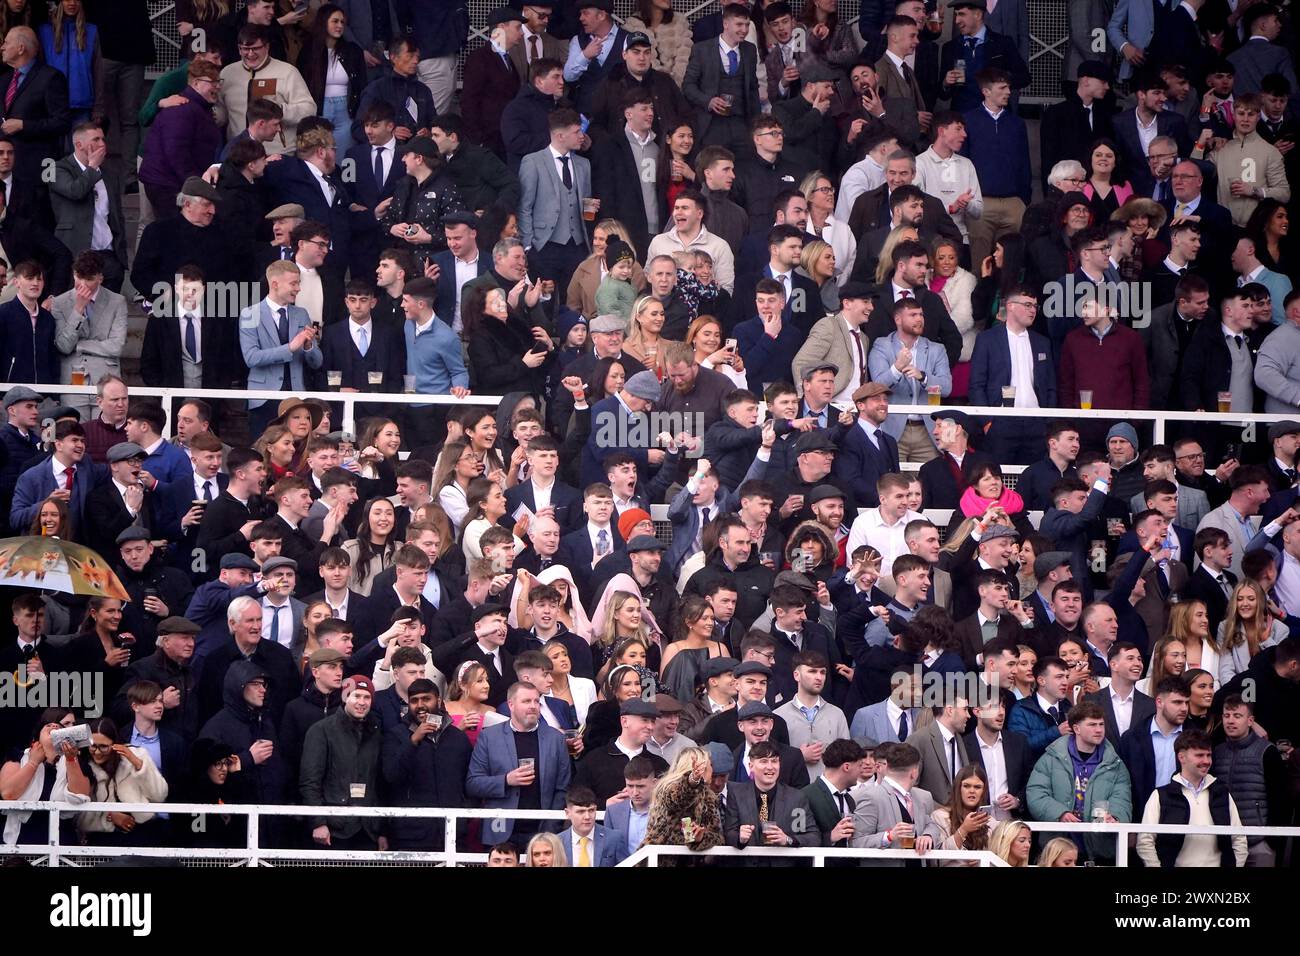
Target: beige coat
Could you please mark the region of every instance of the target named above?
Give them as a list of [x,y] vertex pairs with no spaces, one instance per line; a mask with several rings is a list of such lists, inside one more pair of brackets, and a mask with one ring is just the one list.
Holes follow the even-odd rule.
[[[1218,173],[1218,186],[1217,201],[1230,211],[1234,225],[1244,227],[1261,198],[1273,198],[1284,204],[1289,203],[1291,191],[1281,153],[1255,131],[1243,138],[1236,136],[1213,153],[1212,160]],[[1242,180],[1261,188],[1261,194],[1254,197],[1234,197],[1231,193],[1231,181],[1235,179]]]
[[[120,757],[114,778],[110,781],[99,765],[92,763],[93,785],[92,802],[149,803],[162,803],[168,796],[168,785],[146,751],[138,747],[130,747],[131,752],[144,762],[138,771],[127,758]],[[116,828],[108,819],[107,812],[86,812],[79,815],[78,825],[82,832],[113,832]],[[131,812],[137,823],[144,823],[154,818],[154,813]]]
[[[268,154],[273,155],[293,152],[296,144],[296,131],[298,122],[317,113],[317,105],[298,70],[289,63],[270,58],[251,80],[274,83],[274,92],[264,96],[280,105],[284,112],[282,135],[265,144]],[[247,112],[249,97],[250,75],[241,62],[237,61],[221,70],[221,92],[215,107],[215,116],[218,124],[226,127],[227,139],[233,139],[247,128]]]
[[656,29],[651,29],[639,17],[633,16],[624,20],[623,29],[630,33],[643,32],[650,37],[652,48],[652,68],[670,75],[678,86],[682,85],[693,44],[691,29],[684,14],[677,12],[671,22],[663,23]]
[[[834,363],[838,369],[835,381],[836,395],[855,385],[852,380],[857,361],[855,356],[852,335],[839,313],[821,318],[812,328],[793,360],[792,369],[797,387],[802,391],[803,372],[807,369],[825,362]],[[863,364],[870,353],[870,343],[860,327],[856,334],[862,347]]]
[[[569,308],[580,313],[589,321],[597,315],[595,300],[596,292],[602,280],[601,269],[601,257],[593,254],[585,259],[574,272],[567,291],[566,302]],[[631,283],[638,292],[646,287],[646,283],[642,267],[633,262]]]

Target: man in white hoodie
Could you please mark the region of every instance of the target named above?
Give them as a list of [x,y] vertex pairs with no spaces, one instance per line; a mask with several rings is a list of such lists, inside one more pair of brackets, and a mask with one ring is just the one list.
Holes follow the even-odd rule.
[[[1209,737],[1201,731],[1188,730],[1178,736],[1174,749],[1180,772],[1169,783],[1155,789],[1146,803],[1142,819],[1142,824],[1174,824],[1198,826],[1242,826],[1238,811],[1226,785],[1209,774],[1213,759],[1213,748]],[[1248,841],[1244,835],[1190,835],[1141,833],[1137,840],[1137,853],[1147,867],[1243,867],[1247,859]]]

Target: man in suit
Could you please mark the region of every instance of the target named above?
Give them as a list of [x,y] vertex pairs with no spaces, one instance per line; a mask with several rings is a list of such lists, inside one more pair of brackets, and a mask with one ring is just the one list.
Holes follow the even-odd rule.
[[842,437],[836,450],[832,472],[848,485],[855,503],[860,507],[877,507],[880,501],[876,485],[882,475],[899,471],[899,451],[897,442],[883,427],[888,417],[889,387],[881,382],[868,382],[855,390],[852,397],[858,413],[857,420]]
[[1280,14],[1277,8],[1270,4],[1256,4],[1248,8],[1242,20],[1247,37],[1246,42],[1226,57],[1237,68],[1232,92],[1236,95],[1262,92],[1264,78],[1272,74],[1282,75],[1289,83],[1292,90],[1297,88],[1297,80],[1291,53],[1277,42],[1282,30]]
[[353,213],[351,193],[338,166],[333,135],[329,129],[315,128],[306,132],[298,139],[296,156],[286,156],[277,162],[268,164],[264,180],[274,203],[290,203],[302,205],[306,220],[328,226],[330,247],[322,269],[341,278],[349,263]]
[[1259,466],[1242,466],[1234,471],[1231,481],[1231,494],[1227,502],[1208,513],[1198,526],[1197,533],[1212,528],[1221,530],[1229,537],[1228,568],[1235,577],[1242,578],[1241,561],[1246,551],[1249,540],[1249,518],[1257,514],[1270,495],[1267,473]]
[[[56,323],[55,345],[62,357],[61,381],[71,382],[74,370],[83,369],[85,384],[97,383],[104,374],[121,375],[120,355],[125,344],[127,328],[126,303],[122,296],[106,287],[102,256],[94,251],[80,254],[74,265],[75,287],[55,297],[49,306]],[[68,396],[76,399],[71,403],[85,419],[90,417],[92,406],[91,396]]]
[[647,90],[633,90],[626,94],[618,112],[619,122],[614,122],[608,134],[594,145],[592,158],[593,194],[602,197],[604,208],[602,215],[617,219],[627,227],[638,258],[644,261],[650,238],[661,231],[668,222],[664,183],[656,183],[659,151],[669,148],[664,141],[656,145],[653,127],[655,116],[653,98]]
[[270,499],[278,510],[272,520],[282,531],[281,554],[297,561],[301,593],[310,594],[324,587],[318,572],[320,557],[342,522],[346,509],[340,506],[325,516],[320,538],[313,540],[302,530],[301,525],[311,508],[312,501],[307,480],[291,477],[279,480],[270,491]]
[[879,78],[878,93],[886,113],[897,132],[899,141],[918,152],[925,147],[925,134],[929,132],[932,116],[913,69],[905,60],[914,54],[919,44],[919,26],[911,16],[897,15],[889,20],[886,27],[887,46],[884,54],[874,63]]
[[1115,117],[1113,126],[1116,139],[1124,154],[1123,160],[1126,177],[1140,194],[1149,196],[1151,175],[1139,130],[1154,127],[1156,135],[1172,137],[1176,144],[1178,156],[1189,156],[1192,144],[1186,121],[1179,114],[1163,109],[1167,95],[1165,82],[1157,70],[1144,70],[1135,81],[1136,106],[1120,113]]
[[940,804],[948,801],[957,774],[968,762],[966,746],[962,736],[970,716],[969,701],[958,696],[953,702],[942,705],[935,704],[931,709],[936,719],[929,726],[912,734],[905,742],[918,750],[920,757],[917,784],[926,784],[925,788]]
[[[248,389],[303,391],[306,387],[308,369],[321,369],[323,362],[321,350],[315,346],[321,332],[310,321],[307,311],[294,305],[301,286],[300,268],[292,262],[276,261],[267,267],[266,275],[269,291],[268,296],[256,305],[241,310],[239,335],[242,354],[249,369]],[[250,433],[260,434],[275,416],[277,404],[267,400],[254,399],[249,401]]]
[[[1037,310],[1037,295],[1025,286],[1015,286],[1001,303],[999,312],[1004,322],[977,335],[971,363],[971,403],[978,405],[1010,405],[1022,407],[1050,407],[1056,405],[1056,376],[1048,339],[1030,330]],[[1043,454],[1044,428],[1041,419],[1018,419],[998,417],[982,439],[984,451],[997,461],[1025,463],[1037,460]],[[1028,378],[1023,373],[1024,365],[1013,360],[1013,347],[1017,356],[1026,352],[1033,376]],[[1007,392],[1008,388],[1015,390],[1013,397]]]
[[564,71],[564,80],[572,85],[574,106],[586,116],[592,115],[597,92],[610,75],[623,61],[623,55],[630,35],[614,21],[612,0],[579,0],[576,6],[581,29],[570,40]]
[[[952,109],[963,112],[978,108],[983,98],[975,78],[977,73],[985,68],[995,68],[1005,71],[1011,78],[1012,89],[1019,90],[1028,87],[1031,79],[1027,62],[1015,39],[1000,32],[985,20],[989,17],[986,0],[958,0],[952,4],[955,30],[952,39],[942,47],[939,71],[943,77],[943,93],[952,101]],[[995,14],[1006,15],[1000,2],[995,9]],[[1019,0],[1019,8],[1028,20],[1024,10],[1024,0]],[[1027,46],[1028,36],[1026,28],[1023,40]]]
[[825,312],[817,287],[809,278],[795,271],[799,267],[805,234],[799,227],[788,223],[772,226],[768,232],[766,248],[768,259],[760,271],[741,275],[735,284],[731,324],[733,328],[742,318],[748,319],[755,300],[756,285],[763,279],[772,279],[781,283],[784,299],[781,321],[789,323],[800,332],[800,341],[805,338],[815,322],[822,318]]
[[530,68],[535,61],[545,58],[564,62],[568,53],[568,44],[548,31],[556,0],[538,0],[538,2],[523,4],[521,10],[523,19],[521,42],[509,48],[507,52],[521,78],[529,76]]
[[1197,22],[1199,13],[1206,0],[1184,0],[1177,4],[1156,3],[1155,28],[1148,52],[1151,63],[1176,62],[1185,64],[1191,77],[1199,78],[1206,75],[1208,66],[1216,52],[1206,45]]
[[528,478],[506,489],[506,514],[514,517],[522,507],[534,516],[549,510],[562,530],[575,530],[583,519],[582,496],[578,490],[556,479],[559,463],[559,446],[550,435],[541,435],[530,440],[526,452]]
[[[847,221],[851,231],[860,238],[852,274],[861,281],[873,283],[881,249],[891,230],[900,225],[912,225],[927,242],[940,235],[958,242],[965,242],[961,231],[940,199],[920,189],[920,197],[904,186],[916,186],[917,160],[908,150],[900,148],[891,153],[886,161],[884,183],[859,195],[854,202]],[[921,201],[919,210],[914,202],[918,197]]]
[[580,468],[581,484],[585,487],[604,478],[602,464],[608,455],[621,451],[626,452],[636,461],[639,480],[645,482],[651,481],[651,469],[662,463],[665,453],[663,449],[643,447],[649,442],[633,442],[641,416],[652,409],[660,400],[663,390],[653,372],[643,371],[629,377],[619,392],[596,403],[591,410],[591,433],[583,449]]
[[763,700],[739,703],[735,717],[742,736],[742,742],[732,750],[734,766],[731,779],[737,781],[753,781],[749,767],[749,759],[753,748],[762,742],[771,742],[777,747],[779,760],[778,781],[784,785],[801,789],[808,785],[810,774],[801,749],[775,740],[772,735],[777,716]]
[[497,708],[506,701],[513,675],[513,655],[503,647],[507,636],[507,610],[496,603],[482,603],[475,607],[470,616],[472,630],[434,648],[432,662],[444,675],[453,674],[462,663],[472,660],[484,665],[489,681],[488,704]]
[[[373,284],[367,279],[352,279],[347,283],[344,300],[349,320],[326,325],[321,337],[322,370],[342,372],[341,386],[344,391],[396,393],[401,390],[406,368],[405,340],[401,328],[373,319],[372,313],[376,300]],[[381,373],[384,381],[378,386],[370,385],[368,376],[371,371]],[[320,378],[320,369],[314,377]]]
[[39,63],[41,47],[34,31],[28,27],[14,27],[5,35],[0,54],[5,67],[0,73],[0,89],[4,90],[1,128],[16,145],[15,182],[25,189],[38,189],[41,182],[44,161],[57,158],[70,126],[71,116],[68,103],[68,85],[66,75],[55,67]]
[[579,527],[562,536],[557,562],[570,569],[585,604],[600,597],[590,593],[591,570],[598,561],[611,554],[626,552],[626,544],[616,522],[611,521],[614,511],[612,492],[606,484],[588,484],[584,491],[583,504],[585,519]]
[[816,321],[793,360],[792,370],[797,380],[802,380],[807,371],[819,366],[833,366],[835,370],[833,403],[851,402],[853,393],[870,379],[868,356],[870,346],[861,329],[874,309],[872,286],[851,280],[840,288],[841,310]]
[[1013,645],[1024,642],[1031,619],[1019,601],[1012,601],[1006,577],[1001,571],[982,570],[974,574],[973,582],[980,601],[976,613],[958,620],[954,626],[954,637],[960,641],[960,649],[965,664],[971,670],[980,670],[984,667],[986,645],[997,639]]
[[780,782],[781,762],[779,748],[770,741],[762,741],[749,747],[746,771],[751,782],[728,782],[723,821],[724,836],[728,845],[742,849],[748,846],[814,847],[821,845],[822,836],[801,787],[797,789]]
[[1023,815],[1026,786],[1033,767],[1027,741],[1022,735],[1006,729],[1007,708],[1002,700],[995,699],[973,707],[974,725],[963,738],[970,763],[985,770],[989,785],[986,801],[995,807],[995,816],[1000,819]]
[[113,446],[108,453],[108,466],[111,480],[100,484],[88,495],[85,506],[85,525],[79,529],[78,538],[93,550],[111,560],[118,550],[118,534],[131,527],[138,527],[152,533],[154,539],[163,537],[159,495],[153,491],[146,491],[140,481],[145,452],[137,443],[125,442]]
[[1144,62],[1154,34],[1156,4],[1143,0],[1118,0],[1107,24],[1106,32],[1112,46],[1121,54],[1120,79],[1126,82]]
[[1145,667],[1140,648],[1130,642],[1117,640],[1108,650],[1108,664],[1110,679],[1108,686],[1085,696],[1082,700],[1100,705],[1105,717],[1106,737],[1112,746],[1118,746],[1121,739],[1131,727],[1146,726],[1155,715],[1156,705],[1151,697],[1136,690],[1135,684],[1141,677]]
[[104,264],[104,281],[113,292],[120,293],[127,264],[126,228],[121,205],[121,190],[115,174],[103,165],[108,151],[102,128],[84,122],[75,128],[72,136],[73,152],[54,165],[54,180],[49,185],[50,200],[53,205],[56,225],[55,236],[74,256],[90,250],[99,252]]
[[625,834],[608,825],[596,824],[597,802],[595,795],[589,787],[577,782],[566,792],[565,815],[571,825],[558,833],[565,850],[569,867],[614,867],[628,854]]
[[261,454],[250,448],[231,449],[226,461],[228,485],[204,511],[199,528],[197,544],[205,553],[204,578],[214,578],[223,555],[231,553],[251,556],[251,531],[265,515],[266,509],[260,493],[266,470]]
[[750,26],[749,9],[742,4],[727,4],[722,17],[722,32],[718,37],[699,40],[693,45],[682,87],[686,100],[697,110],[699,146],[723,146],[738,154],[744,152],[749,143],[748,125],[760,112],[761,105],[757,79],[758,53],[756,47],[746,40]]
[[1152,791],[1168,782],[1176,772],[1177,762],[1174,756],[1174,742],[1187,719],[1189,698],[1185,684],[1180,677],[1169,675],[1153,688],[1155,712],[1148,720],[1131,723],[1130,728],[1120,739],[1116,749],[1130,773],[1134,806],[1144,806]]
[[592,197],[591,163],[576,153],[583,137],[578,114],[570,110],[556,110],[549,116],[551,143],[547,148],[525,156],[520,166],[519,177],[523,189],[518,218],[521,242],[530,250],[536,279],[552,279],[558,289],[567,289],[573,272],[590,251],[590,242],[584,222],[585,210]]
[[[374,588],[354,621],[354,632],[359,646],[373,641],[391,626],[394,613],[402,608],[417,611],[426,633],[430,633],[438,612],[423,592],[431,571],[431,563],[427,554],[414,544],[406,543],[399,547],[393,559],[394,574],[386,575],[382,585],[377,575]],[[513,670],[504,671],[498,684],[502,695]],[[371,652],[382,654],[382,648],[370,647]]]
[[656,778],[647,753],[643,753],[628,761],[624,769],[624,789],[606,802],[604,827],[613,838],[616,851],[625,858],[639,848],[644,840]]
[[[939,844],[943,835],[932,821],[935,800],[927,791],[916,786],[920,773],[921,755],[914,746],[904,742],[891,749],[887,770],[880,786],[863,788],[853,819],[854,834],[850,845],[856,848],[883,849],[899,849],[904,844],[914,846],[917,854],[922,855]],[[905,866],[904,861],[881,860],[869,862],[874,866]]]
[[389,102],[375,99],[364,112],[357,110],[364,137],[354,135],[354,141],[345,154],[342,168],[351,170],[352,194],[355,202],[367,210],[353,217],[349,267],[353,278],[369,277],[374,274],[379,255],[387,240],[373,212],[380,203],[392,197],[396,183],[404,175],[404,165],[399,161],[401,145],[396,136],[396,110]]
[[437,294],[433,311],[456,332],[462,331],[461,305],[464,290],[468,284],[488,272],[492,265],[491,258],[480,249],[477,242],[479,221],[472,212],[456,210],[443,215],[443,228],[448,248],[431,256],[430,261],[437,270]]
[[853,716],[850,726],[850,734],[853,739],[868,738],[877,741],[904,742],[915,728],[920,714],[919,702],[921,685],[919,677],[903,670],[890,678],[894,686],[887,698],[859,709]]
[[[952,380],[947,354],[941,345],[923,336],[925,317],[921,305],[913,298],[903,297],[893,301],[891,310],[896,328],[894,334],[878,338],[872,344],[868,361],[872,380],[889,386],[901,404],[927,405],[929,393],[937,387],[942,396],[951,392]],[[901,461],[925,463],[939,455],[934,440],[935,421],[922,415],[891,415],[884,423],[883,430],[897,441]]]
[[[219,472],[225,455],[221,441],[210,432],[200,432],[190,439],[188,452],[193,469],[192,473],[157,489],[162,525],[160,536],[172,542],[173,546],[169,551],[172,566],[183,569],[197,582],[207,579],[206,573],[197,573],[194,566],[200,526],[207,506],[216,500],[228,484],[228,475]],[[197,500],[208,504],[195,505]]]
[[1217,635],[1219,625],[1227,615],[1229,598],[1238,581],[1237,576],[1228,569],[1232,559],[1232,545],[1228,534],[1219,528],[1207,527],[1194,533],[1192,556],[1184,556],[1184,562],[1190,564],[1194,556],[1197,564],[1184,587],[1180,596],[1183,601],[1199,600],[1206,606],[1211,635]]
[[1172,301],[1153,310],[1149,322],[1139,329],[1146,347],[1152,407],[1182,411],[1182,367],[1187,350],[1202,322],[1215,326],[1219,324],[1218,313],[1210,307],[1210,286],[1202,276],[1189,273],[1180,277],[1174,289]]
[[[961,336],[940,297],[925,287],[925,276],[928,260],[928,253],[923,243],[906,239],[895,246],[893,274],[889,283],[878,287],[870,317],[865,325],[866,337],[874,344],[875,340],[896,331],[897,327],[894,317],[894,306],[897,301],[905,298],[912,299],[920,304],[924,320],[921,333],[925,338],[941,346],[947,357],[950,368],[960,358]],[[921,194],[915,187],[905,186],[896,191],[895,198],[906,191],[911,196],[904,201],[915,206]]]
[[175,388],[228,388],[242,386],[246,371],[237,350],[233,315],[204,315],[205,306],[220,300],[219,296],[207,296],[204,274],[197,265],[182,265],[178,271],[179,282],[173,281],[172,296],[158,296],[147,320],[140,358],[140,374],[147,386]]
[[85,432],[76,421],[64,420],[55,425],[53,455],[20,474],[15,487],[9,514],[10,528],[25,534],[38,514],[42,503],[51,495],[65,501],[74,528],[84,529],[85,507],[92,490],[108,479],[107,469],[101,465],[96,465],[85,458]]
[[1079,64],[1075,95],[1045,109],[1040,129],[1041,169],[1045,189],[1047,185],[1047,177],[1058,161],[1072,159],[1082,164],[1089,163],[1092,143],[1099,138],[1113,138],[1113,116],[1107,95],[1113,82],[1113,75],[1108,64],[1097,59]]
[[[471,758],[466,784],[466,795],[482,801],[485,808],[558,810],[563,808],[571,777],[571,764],[563,735],[540,721],[540,696],[537,689],[527,684],[515,683],[509,689],[510,720],[484,729],[480,733]],[[517,821],[502,816],[499,827],[493,822],[493,838],[505,842],[513,837],[522,839],[541,829],[540,821]],[[520,758],[532,760],[532,764],[523,764]]]
[[[1143,492],[1133,495],[1129,503],[1131,513],[1135,514],[1147,508],[1155,508],[1163,513],[1170,523],[1186,534],[1187,544],[1181,559],[1190,564],[1191,537],[1201,520],[1210,510],[1209,500],[1204,491],[1184,485],[1179,481],[1174,453],[1169,445],[1152,445],[1142,451],[1139,460],[1146,485]],[[1176,514],[1169,514],[1166,506],[1174,503],[1162,500],[1152,503],[1153,495],[1151,483],[1155,481],[1167,482],[1173,485],[1176,498]],[[1160,494],[1168,496],[1169,489],[1161,488]]]
[[[852,818],[858,804],[849,791],[857,784],[866,751],[853,739],[837,739],[826,745],[822,757],[824,769],[821,775],[810,783],[803,791],[822,837],[822,846],[847,848],[853,835]],[[833,861],[838,866],[857,866],[855,861]]]
[[231,247],[229,236],[219,228],[212,228],[219,193],[199,177],[191,177],[182,185],[179,214],[150,223],[140,237],[131,271],[131,285],[149,300],[170,291],[178,269],[187,264],[198,265],[208,283],[230,281],[238,279],[237,254]]

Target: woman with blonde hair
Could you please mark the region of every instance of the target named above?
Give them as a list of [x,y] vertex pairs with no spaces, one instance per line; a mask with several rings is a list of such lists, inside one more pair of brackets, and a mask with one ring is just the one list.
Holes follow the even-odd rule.
[[[943,850],[982,850],[988,848],[989,838],[994,822],[991,814],[980,811],[980,807],[989,804],[987,777],[982,767],[973,764],[963,767],[957,774],[948,803],[932,812],[932,820],[944,835],[937,848]],[[979,861],[942,861],[939,866],[977,866]]]
[[651,652],[653,659],[650,669],[657,671],[660,658],[659,648],[646,619],[647,611],[639,590],[618,590],[609,592],[607,587],[607,595],[593,623],[593,637],[592,641],[593,663],[597,670],[599,680],[600,672],[613,656],[614,646],[623,639],[632,637],[639,638]]
[[[592,253],[576,268],[566,291],[566,303],[569,308],[580,313],[589,321],[597,315],[595,295],[608,270],[604,262],[605,245],[610,238],[616,237],[633,246],[629,230],[617,219],[604,219],[595,224],[592,234]],[[640,265],[633,261],[631,283],[634,289],[640,290],[645,288],[646,284],[644,273]]]
[[835,182],[819,168],[807,174],[800,183],[799,190],[807,201],[808,216],[806,232],[828,243],[834,252],[836,278],[841,283],[852,273],[856,258],[857,240],[847,223],[836,220],[833,213],[836,199]]
[[1146,676],[1136,682],[1135,686],[1138,691],[1154,698],[1155,690],[1166,676],[1181,677],[1186,670],[1187,660],[1186,646],[1180,638],[1167,634],[1157,642],[1152,650]]
[[1074,842],[1066,837],[1057,837],[1048,841],[1042,850],[1038,859],[1037,867],[1076,867],[1078,859],[1078,848]]
[[543,832],[534,835],[529,841],[526,849],[524,865],[528,867],[541,868],[557,868],[570,866],[562,841],[555,833]]
[[[1220,654],[1217,675],[1219,687],[1246,669],[1250,661],[1261,650],[1275,645],[1288,636],[1288,627],[1270,614],[1266,596],[1257,582],[1247,579],[1237,585],[1229,598],[1227,612],[1218,632]],[[1201,664],[1205,669],[1210,670],[1207,665]]]
[[267,475],[267,487],[271,486],[282,478],[295,476],[298,459],[298,451],[294,436],[288,427],[282,424],[270,424],[254,444],[254,449],[262,454]]
[[723,338],[723,327],[719,319],[713,315],[701,314],[693,321],[687,330],[685,341],[694,351],[694,360],[700,367],[714,370],[726,376],[736,388],[748,388],[748,381],[744,371],[744,362],[736,349],[728,349]]
[[1032,831],[1024,822],[1016,820],[1007,820],[998,824],[989,838],[988,847],[990,851],[1013,867],[1028,867],[1032,840]]
[[822,307],[828,315],[838,312],[841,306],[836,278],[836,255],[831,245],[823,240],[812,240],[804,245],[800,257],[800,271],[812,279],[819,289]]
[[665,376],[667,348],[674,342],[661,337],[665,316],[663,304],[654,296],[641,296],[633,304],[629,326],[629,332],[622,350],[642,363],[646,369],[654,372],[662,380]]
[[[655,783],[643,846],[663,845],[682,846],[701,852],[723,844],[724,840],[719,799],[711,786],[713,771],[708,751],[694,746],[681,750],[671,768]],[[659,866],[673,866],[685,864],[687,858],[665,855],[659,859]]]
[[579,725],[586,724],[589,709],[597,700],[596,684],[588,678],[576,676],[572,673],[572,661],[568,649],[562,640],[552,639],[543,646],[542,651],[551,660],[553,667],[552,673],[553,681],[549,695],[565,701],[573,706]]
[[973,310],[973,296],[977,283],[975,275],[960,266],[960,245],[950,238],[938,238],[931,248],[931,262],[932,276],[928,288],[940,296],[962,338],[962,347],[959,359],[952,367],[953,387],[950,397],[965,397],[969,390],[970,363],[976,337],[982,329],[976,327]]
[[888,282],[894,271],[894,250],[899,243],[906,240],[919,241],[919,232],[914,226],[900,225],[892,229],[883,243],[875,272],[875,280],[877,285],[883,286]]
[[1204,668],[1217,678],[1220,660],[1220,651],[1216,635],[1211,633],[1208,611],[1204,602],[1197,599],[1188,599],[1173,605],[1170,611],[1166,634],[1182,641],[1186,652],[1186,669]]

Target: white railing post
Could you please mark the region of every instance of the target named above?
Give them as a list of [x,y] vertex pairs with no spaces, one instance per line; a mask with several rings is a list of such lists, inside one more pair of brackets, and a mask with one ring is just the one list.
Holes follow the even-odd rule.
[[260,814],[255,804],[249,809],[246,827],[246,846],[248,853],[248,866],[254,868],[260,865],[260,855],[259,851],[260,835],[259,831],[260,823]]
[[455,810],[446,811],[444,818],[444,852],[446,856],[446,866],[457,867],[456,857],[457,847],[457,834],[459,815]]
[[1122,831],[1116,834],[1116,867],[1128,867],[1129,847],[1129,831]]
[[56,867],[60,865],[60,822],[61,814],[57,809],[53,809],[48,812],[47,817],[49,844],[49,866]]

